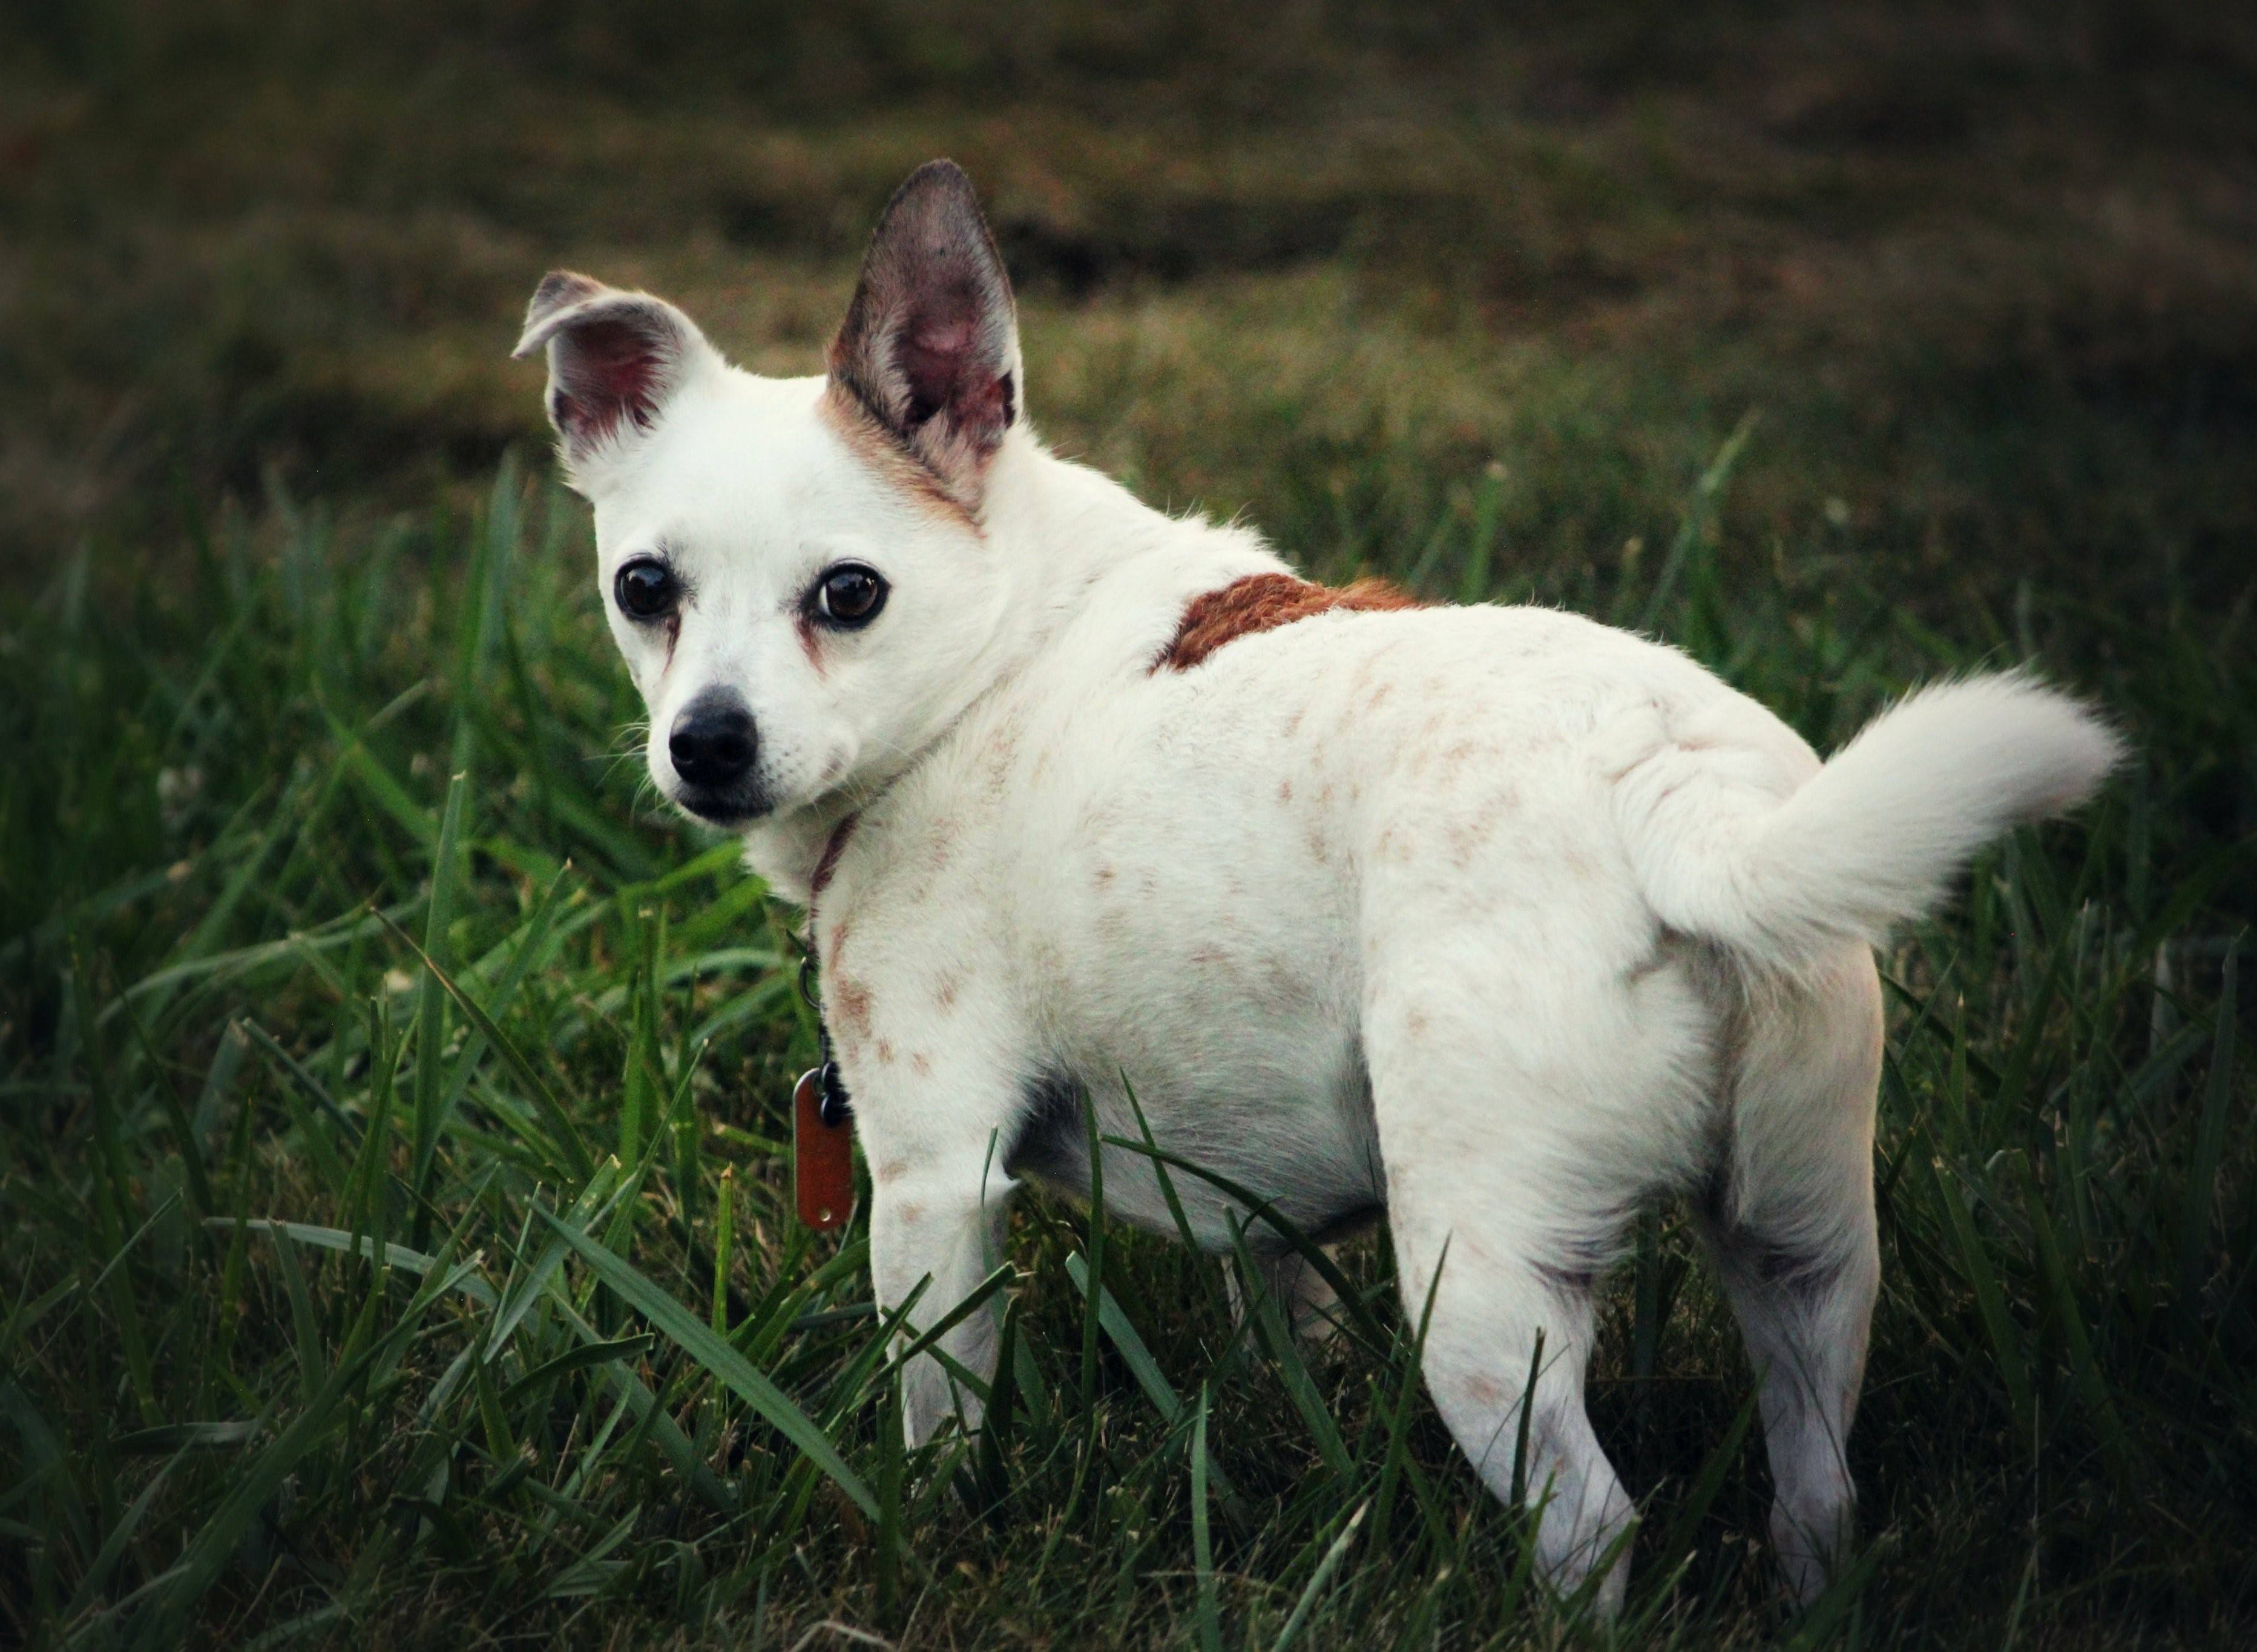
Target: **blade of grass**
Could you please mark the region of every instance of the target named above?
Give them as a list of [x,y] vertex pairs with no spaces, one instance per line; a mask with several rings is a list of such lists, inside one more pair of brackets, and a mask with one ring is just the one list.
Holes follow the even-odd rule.
[[1392,1335],[1381,1324],[1359,1290],[1318,1244],[1275,1207],[1274,1201],[1174,1153],[1123,1137],[1106,1136],[1103,1142],[1149,1157],[1157,1163],[1184,1171],[1223,1192],[1245,1210],[1247,1227],[1257,1219],[1269,1226],[1290,1245],[1333,1290],[1349,1322],[1348,1327],[1369,1350],[1384,1359],[1391,1347]]
[[399,927],[379,914],[384,929],[412,951],[505,1062],[525,1089],[549,1129],[553,1144],[563,1154],[576,1186],[584,1183],[593,1172],[594,1161],[577,1126],[555,1094],[514,1042],[506,1036],[480,1006]]
[[1244,1281],[1246,1309],[1267,1346],[1291,1402],[1309,1429],[1327,1468],[1344,1483],[1353,1477],[1353,1465],[1334,1416],[1319,1391],[1273,1293],[1267,1287],[1264,1269],[1245,1242],[1243,1230],[1231,1220],[1233,1241]]
[[1963,1202],[1945,1178],[1937,1161],[1935,1146],[1923,1130],[1920,1141],[1907,1149],[1917,1154],[1935,1206],[1942,1212],[1953,1240],[1961,1274],[1975,1295],[1978,1312],[1991,1347],[2015,1429],[2021,1438],[2032,1438],[2035,1409],[2028,1370],[1998,1277]]
[[2188,1196],[2182,1221],[2177,1259],[2181,1299],[2191,1315],[2199,1301],[2217,1189],[2231,1116],[2238,1000],[2238,967],[2240,936],[2228,946],[2224,963],[2211,1065],[2193,1155],[2187,1171]]
[[1208,1443],[1209,1394],[1204,1383],[1199,1394],[1191,1456],[1192,1514],[1196,1601],[1196,1627],[1201,1652],[1221,1652],[1220,1610],[1210,1527],[1208,1472],[1209,1456]]
[[431,1225],[428,1200],[434,1161],[441,1133],[444,1048],[444,1006],[449,993],[438,979],[439,960],[448,957],[457,879],[457,851],[468,787],[466,773],[458,769],[450,779],[431,869],[424,944],[421,950],[429,967],[417,991],[414,1105],[409,1183],[417,1208],[412,1225],[411,1244],[420,1250],[428,1244]]
[[812,1421],[793,1401],[694,1315],[618,1256],[563,1223],[544,1209],[539,1211],[543,1220],[616,1293],[700,1365],[732,1390],[836,1483],[866,1515],[876,1516],[875,1498]]
[[[1098,1286],[1097,1317],[1107,1336],[1114,1345],[1136,1382],[1164,1420],[1173,1423],[1181,1414],[1182,1401],[1158,1367],[1144,1341],[1112,1292]],[[1065,1265],[1076,1288],[1087,1299],[1093,1288],[1089,1267],[1078,1252],[1068,1256]]]
[[1306,1624],[1320,1595],[1342,1562],[1370,1505],[1367,1502],[1357,1507],[1320,1563],[1272,1645],[1271,1652],[1285,1652]]

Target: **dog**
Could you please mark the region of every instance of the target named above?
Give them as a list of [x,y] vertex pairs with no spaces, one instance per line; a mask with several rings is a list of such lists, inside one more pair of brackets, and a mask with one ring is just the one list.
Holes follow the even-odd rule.
[[[1969,678],[1915,693],[1823,764],[1782,721],[1671,647],[1552,609],[1424,606],[1376,582],[1334,590],[1304,582],[1249,528],[1166,515],[1044,447],[1029,427],[1014,294],[969,180],[937,160],[914,172],[882,213],[823,375],[778,381],[736,370],[672,304],[559,271],[539,283],[516,354],[546,353],[547,404],[569,481],[591,503],[608,623],[649,712],[648,773],[673,805],[741,838],[773,893],[802,908],[867,1168],[875,1298],[929,1327],[989,1273],[1008,1197],[1026,1178],[1086,1197],[1096,1168],[1110,1216],[1171,1232],[1171,1188],[1198,1243],[1228,1250],[1247,1210],[1208,1183],[1092,1139],[1136,1138],[1255,1193],[1320,1240],[1383,1216],[1408,1312],[1428,1315],[1423,1374],[1450,1433],[1497,1496],[1529,1487],[1542,1576],[1619,1610],[1635,1512],[1585,1413],[1596,1289],[1642,1204],[1687,1197],[1749,1348],[1777,1495],[1769,1526],[1788,1592],[1806,1602],[1822,1591],[1852,1535],[1853,1487],[1844,1460],[1878,1282],[1871,1142],[1884,1031],[1873,945],[1937,903],[1975,851],[2005,829],[2083,801],[2120,758],[2120,738],[2087,710],[2020,674]],[[1305,1256],[1258,1220],[1245,1235],[1265,1288],[1307,1323],[1327,1295]],[[930,1354],[904,1373],[905,1428],[913,1444],[980,1406]],[[984,1380],[996,1358],[995,1319],[978,1312],[939,1338],[940,1351]]]

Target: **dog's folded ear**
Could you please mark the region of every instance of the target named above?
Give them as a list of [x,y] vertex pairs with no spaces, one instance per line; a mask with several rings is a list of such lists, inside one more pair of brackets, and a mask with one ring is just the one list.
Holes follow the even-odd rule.
[[577,482],[594,458],[608,446],[652,427],[667,402],[697,371],[720,359],[693,322],[676,307],[647,293],[618,290],[572,272],[555,270],[544,277],[534,292],[513,357],[522,359],[545,346],[549,370],[547,407]]
[[879,221],[845,321],[830,349],[831,382],[925,466],[958,503],[976,509],[987,462],[1021,413],[1021,367],[1015,306],[1008,278],[968,176],[952,162],[937,159],[920,167],[899,187]]

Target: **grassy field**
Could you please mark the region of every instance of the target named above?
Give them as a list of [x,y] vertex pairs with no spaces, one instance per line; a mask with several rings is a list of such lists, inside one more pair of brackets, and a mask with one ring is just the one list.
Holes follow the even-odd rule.
[[1676,640],[1829,747],[1913,681],[2027,658],[2109,707],[2140,753],[2096,809],[1987,855],[1958,907],[1886,957],[1893,1016],[1877,1156],[1886,1280],[1852,1462],[1864,1502],[1858,1564],[1808,1620],[1773,1604],[1762,1531],[1767,1490],[1738,1344],[1673,1211],[1651,1219],[1611,1295],[1592,1404],[1644,1514],[1624,1646],[2239,1647],[2257,1635],[2257,1079],[2247,926],[2257,912],[2257,31],[2148,7],[1536,7],[1506,29],[1470,7],[1221,9],[858,4],[756,28],[701,0],[621,23],[591,4],[403,4],[379,31],[322,8],[81,3],[0,11],[19,50],[0,72],[0,1641],[41,1646],[1547,1646],[1579,1638],[1534,1601],[1517,1517],[1488,1500],[1423,1401],[1383,1244],[1349,1250],[1350,1326],[1322,1355],[1229,1311],[1219,1263],[1035,1200],[1013,1218],[1010,1352],[980,1448],[902,1453],[859,1227],[813,1239],[789,1217],[787,1084],[813,1055],[791,925],[720,844],[655,810],[624,731],[639,711],[598,611],[584,509],[549,480],[534,371],[502,359],[534,279],[558,262],[676,297],[747,365],[811,371],[884,193],[917,159],[952,152],[983,185],[1022,289],[1032,413],[1045,434],[1165,501],[1246,514],[1313,573],[1388,572],[1433,597],[1558,602]]

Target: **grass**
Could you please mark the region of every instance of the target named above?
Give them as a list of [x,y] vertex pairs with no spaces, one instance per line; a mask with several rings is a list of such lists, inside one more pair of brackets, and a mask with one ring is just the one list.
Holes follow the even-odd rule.
[[[455,1636],[794,1641],[824,1620],[929,1644],[1093,1641],[1348,1646],[1539,1641],[1515,1518],[1489,1503],[1417,1395],[1415,1346],[1376,1247],[1348,1258],[1362,1313],[1339,1352],[1307,1363],[1270,1315],[1234,1324],[1216,1263],[1037,1203],[1017,1218],[1001,1420],[973,1453],[892,1449],[886,1329],[867,1306],[860,1229],[813,1239],[789,1215],[787,1080],[813,1053],[786,924],[732,859],[651,814],[629,764],[601,759],[634,710],[583,580],[579,511],[506,466],[485,508],[342,545],[312,509],[195,532],[195,593],[93,614],[83,568],[58,579],[45,624],[11,632],[8,1107],[4,1607],[25,1640],[407,1642]],[[2225,1642],[2255,1610],[2257,1196],[2248,1062],[2236,1058],[2236,939],[2257,854],[2188,830],[2186,801],[2214,750],[2247,749],[2253,702],[2243,654],[2028,599],[1987,649],[1891,632],[1889,605],[1837,574],[1826,594],[1718,580],[1713,487],[1693,492],[1669,582],[1616,594],[1834,740],[1900,685],[2076,624],[2115,659],[2090,685],[2146,738],[2143,767],[2082,825],[2022,837],[1980,867],[1962,914],[1892,956],[1897,1008],[1878,1160],[1889,1274],[1855,1453],[1871,1546],[1829,1630],[1863,1641]],[[1762,1476],[1726,1322],[1668,1216],[1649,1224],[1610,1319],[1595,1402],[1609,1445],[1646,1502],[1632,1642],[1752,1643],[1776,1633],[1760,1545]],[[1481,566],[1444,528],[1447,589]]]
[[1761,1536],[1767,1490],[1737,1343],[1673,1211],[1652,1218],[1610,1297],[1593,1406],[1644,1514],[1625,1645],[2239,1646],[2257,1621],[2257,1086],[2246,927],[2257,912],[2257,681],[2247,453],[2257,307],[2230,25],[2131,26],[2102,7],[2057,41],[2006,11],[1796,24],[1730,7],[1484,32],[1441,8],[1361,29],[1317,9],[1258,39],[1162,4],[921,35],[876,5],[784,31],[766,56],[694,4],[648,39],[570,5],[537,38],[494,7],[449,33],[420,11],[359,56],[334,21],[270,30],[258,10],[59,8],[40,19],[0,145],[0,366],[33,392],[0,405],[0,484],[18,542],[0,587],[0,1639],[49,1645],[840,1644],[1552,1645],[1569,1637],[1532,1599],[1519,1520],[1483,1494],[1425,1403],[1383,1245],[1343,1257],[1357,1311],[1337,1349],[1305,1356],[1268,1314],[1233,1318],[1216,1262],[1037,1200],[1015,1215],[995,1423],[975,1449],[903,1453],[858,1227],[814,1239],[789,1216],[787,1086],[814,1054],[789,923],[718,845],[653,809],[624,731],[639,713],[588,586],[584,515],[531,460],[534,386],[498,359],[538,269],[572,261],[682,297],[742,359],[803,371],[841,302],[867,209],[910,160],[952,149],[987,183],[1024,289],[1031,398],[1045,431],[1162,498],[1246,509],[1312,570],[1390,572],[1436,597],[1552,601],[1666,634],[1830,747],[1908,683],[2029,657],[2112,709],[2140,755],[2095,810],[1986,856],[1953,914],[1896,947],[1878,1154],[1886,1281],[1853,1455],[1865,1538],[1848,1583],[1807,1620],[1773,1605]]

